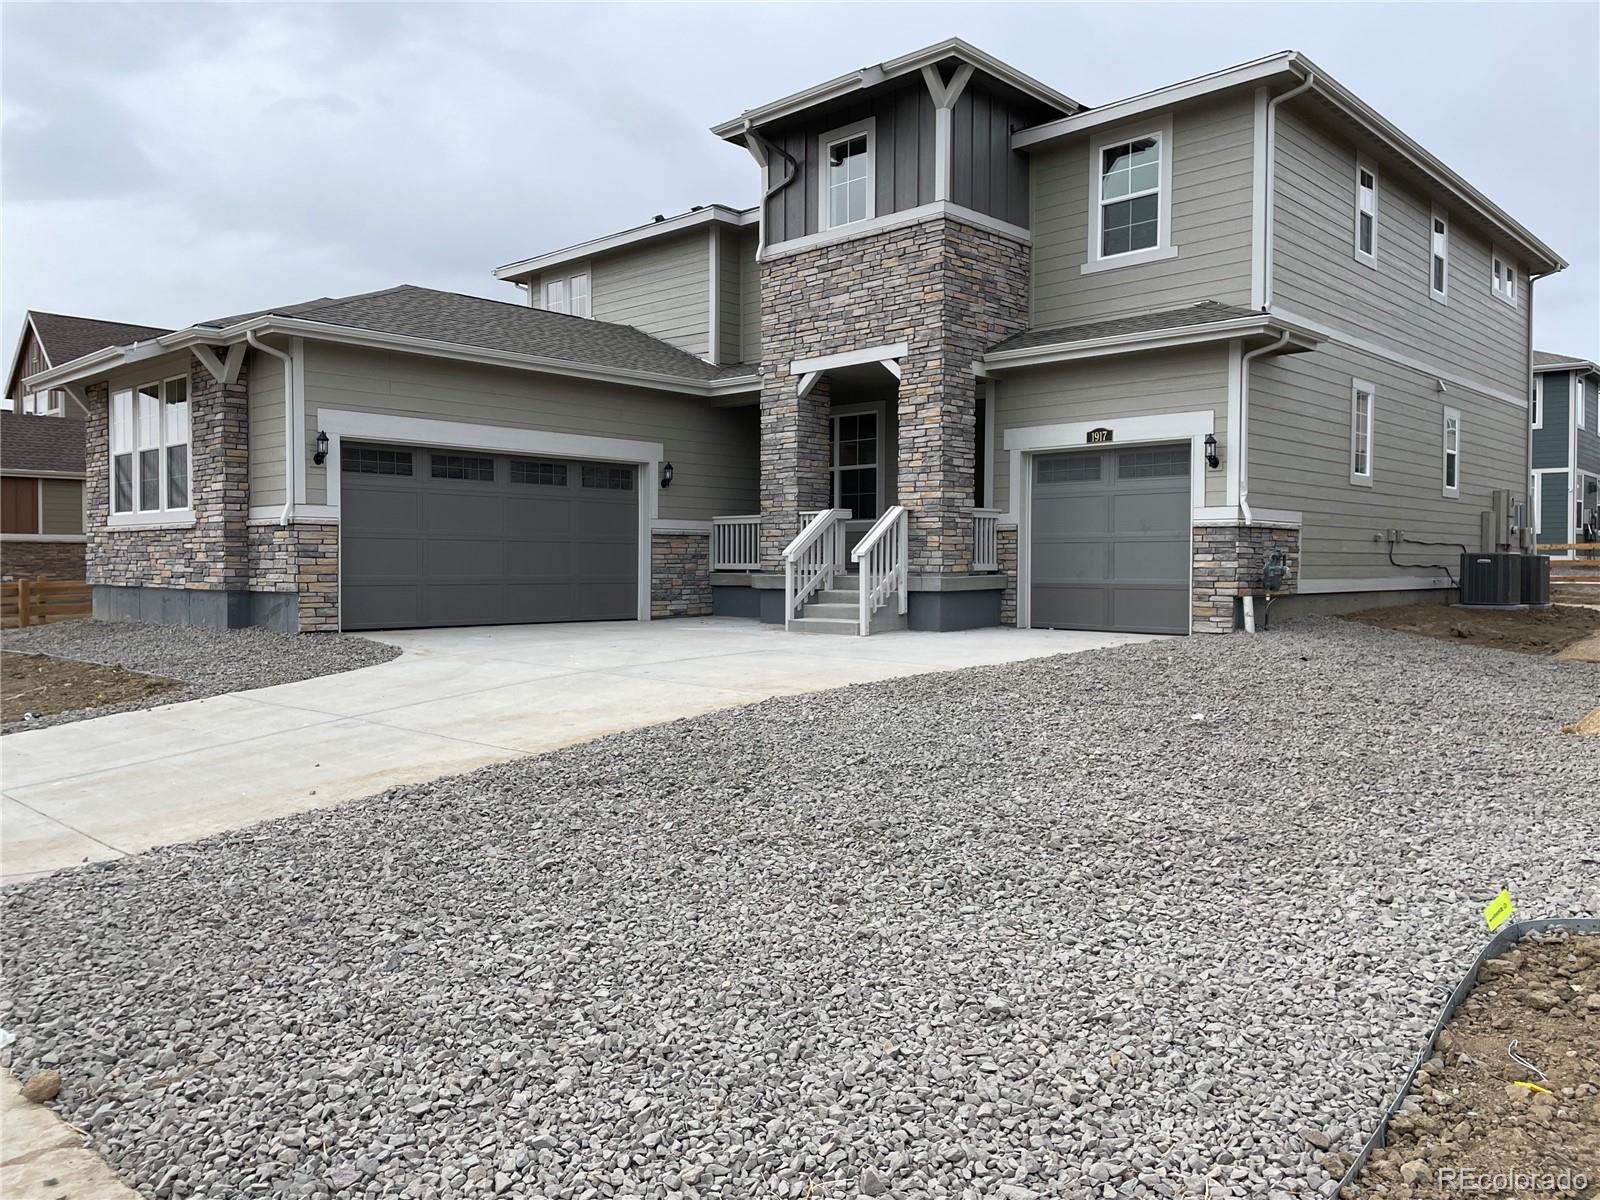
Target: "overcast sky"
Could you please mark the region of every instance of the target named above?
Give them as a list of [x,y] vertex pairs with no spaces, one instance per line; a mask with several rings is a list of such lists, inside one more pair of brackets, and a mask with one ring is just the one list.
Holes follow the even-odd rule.
[[1569,271],[1536,287],[1539,347],[1600,357],[1600,86],[1595,68],[1600,5],[1576,4],[933,5],[737,6],[4,4],[0,4],[4,342],[8,360],[25,308],[177,327],[217,315],[407,282],[513,300],[519,293],[490,277],[495,266],[709,202],[753,204],[757,180],[748,155],[711,137],[706,127],[761,102],[955,34],[1091,106],[1284,48],[1300,49],[1480,188],[1572,262]]

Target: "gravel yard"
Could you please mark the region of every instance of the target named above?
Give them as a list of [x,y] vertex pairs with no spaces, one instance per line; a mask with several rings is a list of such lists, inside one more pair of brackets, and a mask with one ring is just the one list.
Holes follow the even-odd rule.
[[11,721],[0,732],[39,728],[118,712],[292,682],[381,663],[397,656],[399,649],[360,637],[330,634],[292,636],[254,628],[218,631],[190,627],[89,620],[75,620],[5,632],[0,641],[6,651],[110,666],[181,682],[181,690],[149,694],[120,702],[53,713],[27,721]]
[[652,728],[6,889],[4,1026],[19,1038],[2,1056],[22,1075],[57,1066],[66,1080],[57,1106],[146,1195],[653,1197],[1306,1197],[1330,1194],[1427,1033],[1439,999],[1483,941],[1481,906],[1507,883],[1523,916],[1600,913],[1594,787],[1600,744],[1559,732],[1597,702],[1600,668],[1315,620],[1264,636],[1166,641],[794,697]]

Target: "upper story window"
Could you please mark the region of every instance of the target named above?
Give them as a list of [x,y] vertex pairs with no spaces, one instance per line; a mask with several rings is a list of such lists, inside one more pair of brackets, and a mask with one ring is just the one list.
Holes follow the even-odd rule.
[[59,389],[49,389],[51,390],[26,393],[22,399],[20,411],[26,414],[57,416],[63,415],[65,393]]
[[875,216],[875,118],[864,122],[825,133],[819,139],[821,229],[832,229],[869,219]]
[[1430,294],[1432,298],[1443,302],[1447,301],[1449,240],[1448,217],[1438,209],[1434,209],[1431,218],[1430,259]]
[[1373,479],[1374,392],[1373,384],[1359,380],[1352,380],[1350,454],[1350,483],[1363,486],[1371,486]]
[[546,310],[587,318],[591,315],[590,298],[590,279],[587,271],[565,277],[545,280],[543,286],[543,305]]
[[1576,415],[1576,427],[1582,429],[1586,427],[1586,390],[1584,378],[1574,373],[1572,392]]
[[1542,429],[1543,403],[1543,389],[1544,375],[1536,375],[1534,379],[1530,413],[1530,423],[1532,429]]
[[1491,283],[1494,294],[1505,302],[1513,305],[1517,304],[1517,290],[1518,284],[1516,266],[1497,248],[1493,248],[1491,255]]
[[187,377],[179,376],[113,392],[110,399],[110,426],[111,514],[157,514],[188,511],[190,507],[190,410]]
[[1447,407],[1443,409],[1442,432],[1442,474],[1443,496],[1452,498],[1459,497],[1460,443],[1460,415],[1458,410]]
[[1356,203],[1355,252],[1357,257],[1371,265],[1376,265],[1376,254],[1378,178],[1375,168],[1359,157],[1356,164]]
[[1084,270],[1099,270],[1169,257],[1175,253],[1170,244],[1172,135],[1170,117],[1159,126],[1130,136],[1126,130],[1094,140],[1091,144],[1091,210],[1089,255]]

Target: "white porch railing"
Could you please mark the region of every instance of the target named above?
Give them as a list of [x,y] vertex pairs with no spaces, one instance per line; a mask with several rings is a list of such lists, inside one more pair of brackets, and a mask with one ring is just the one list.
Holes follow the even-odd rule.
[[908,610],[908,511],[902,505],[888,508],[852,551],[851,557],[860,569],[859,632],[863,637],[870,633],[872,615],[891,599],[896,600],[898,613],[903,616]]
[[801,514],[806,523],[799,534],[788,544],[783,553],[785,565],[785,627],[798,616],[811,595],[830,584],[835,575],[843,571],[844,522],[851,515],[849,509],[825,509]]
[[757,570],[760,566],[759,536],[760,515],[756,514],[712,518],[711,570]]
[[997,509],[974,509],[974,544],[972,566],[973,571],[999,571],[998,520],[1001,514]]

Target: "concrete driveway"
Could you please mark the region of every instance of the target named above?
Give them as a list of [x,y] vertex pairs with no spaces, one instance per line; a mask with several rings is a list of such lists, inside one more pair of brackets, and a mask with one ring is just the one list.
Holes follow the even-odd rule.
[[705,618],[654,622],[469,628],[372,635],[403,648],[401,657],[374,667],[283,685],[9,735],[3,741],[3,838],[0,879],[11,881],[92,860],[112,858],[366,795],[393,785],[426,780],[628,729],[789,694],[932,671],[1006,662],[1150,639],[1137,635],[991,629],[957,633],[894,632],[863,639],[794,634],[745,620]]

